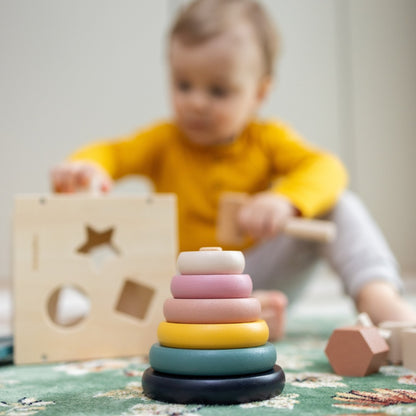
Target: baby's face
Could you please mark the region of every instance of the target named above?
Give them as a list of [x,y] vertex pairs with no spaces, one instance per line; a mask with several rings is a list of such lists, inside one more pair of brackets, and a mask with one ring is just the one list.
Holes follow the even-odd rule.
[[259,88],[262,83],[262,62],[260,49],[255,41],[251,27],[241,24],[218,36],[201,44],[195,45],[184,44],[179,38],[172,39],[170,48],[171,88],[174,112],[176,121],[189,140],[200,145],[212,145],[229,143],[239,134],[254,114],[263,98]]

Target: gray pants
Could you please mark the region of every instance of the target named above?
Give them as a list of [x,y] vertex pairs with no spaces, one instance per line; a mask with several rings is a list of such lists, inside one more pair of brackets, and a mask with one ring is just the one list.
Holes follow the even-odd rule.
[[258,244],[245,252],[246,264],[245,272],[252,277],[254,289],[274,289],[283,291],[292,301],[303,288],[316,268],[319,259],[325,259],[337,275],[341,278],[345,291],[354,299],[362,287],[367,283],[373,280],[388,281],[402,291],[402,283],[399,275],[397,263],[381,232],[357,196],[347,190],[340,198],[335,207],[323,218],[334,222],[337,227],[337,237],[332,243],[321,243],[306,241],[283,235],[279,235],[272,239]]

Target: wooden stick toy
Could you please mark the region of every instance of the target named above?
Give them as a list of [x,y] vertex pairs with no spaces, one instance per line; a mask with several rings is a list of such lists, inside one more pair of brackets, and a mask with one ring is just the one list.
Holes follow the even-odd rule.
[[[247,237],[240,228],[237,221],[238,212],[243,205],[247,203],[250,197],[248,194],[243,193],[227,192],[222,195],[219,202],[219,207],[217,223],[217,238],[220,243],[226,245],[238,245],[243,244]],[[335,224],[329,221],[313,219],[297,218],[291,218],[287,223],[283,229],[284,233],[293,237],[298,238],[326,243],[334,240],[336,236],[336,229]]]

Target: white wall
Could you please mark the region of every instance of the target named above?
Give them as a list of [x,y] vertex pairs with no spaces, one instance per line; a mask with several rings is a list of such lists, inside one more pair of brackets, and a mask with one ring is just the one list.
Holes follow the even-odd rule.
[[[139,1],[93,0],[0,0],[0,279],[10,277],[12,197],[17,193],[48,191],[48,172],[50,167],[80,145],[95,139],[128,133],[137,127],[170,114],[166,92],[163,43],[169,19],[180,0]],[[263,0],[279,25],[283,40],[283,51],[275,90],[263,110],[263,115],[279,117],[289,122],[311,141],[330,149],[341,156],[351,171],[354,189],[358,190],[385,231],[399,260],[406,269],[416,269],[416,262],[411,252],[416,243],[414,178],[415,139],[416,31],[416,1],[407,0]]]
[[354,163],[355,185],[376,219],[381,223],[391,245],[398,256],[404,270],[416,271],[416,189],[415,185],[416,175],[416,1],[412,0],[354,0],[349,3],[351,73],[350,84],[352,92],[351,101],[353,128],[351,132],[350,146],[354,155]]

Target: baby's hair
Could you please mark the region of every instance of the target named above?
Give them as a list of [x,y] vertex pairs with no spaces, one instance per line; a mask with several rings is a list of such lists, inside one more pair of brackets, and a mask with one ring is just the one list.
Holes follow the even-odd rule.
[[272,21],[262,6],[256,0],[195,0],[180,10],[178,15],[172,26],[170,33],[170,39],[177,37],[186,44],[191,45],[202,43],[224,32],[232,25],[243,20],[247,21],[252,26],[263,57],[265,75],[273,76],[275,60],[278,48],[278,37],[276,29]]

